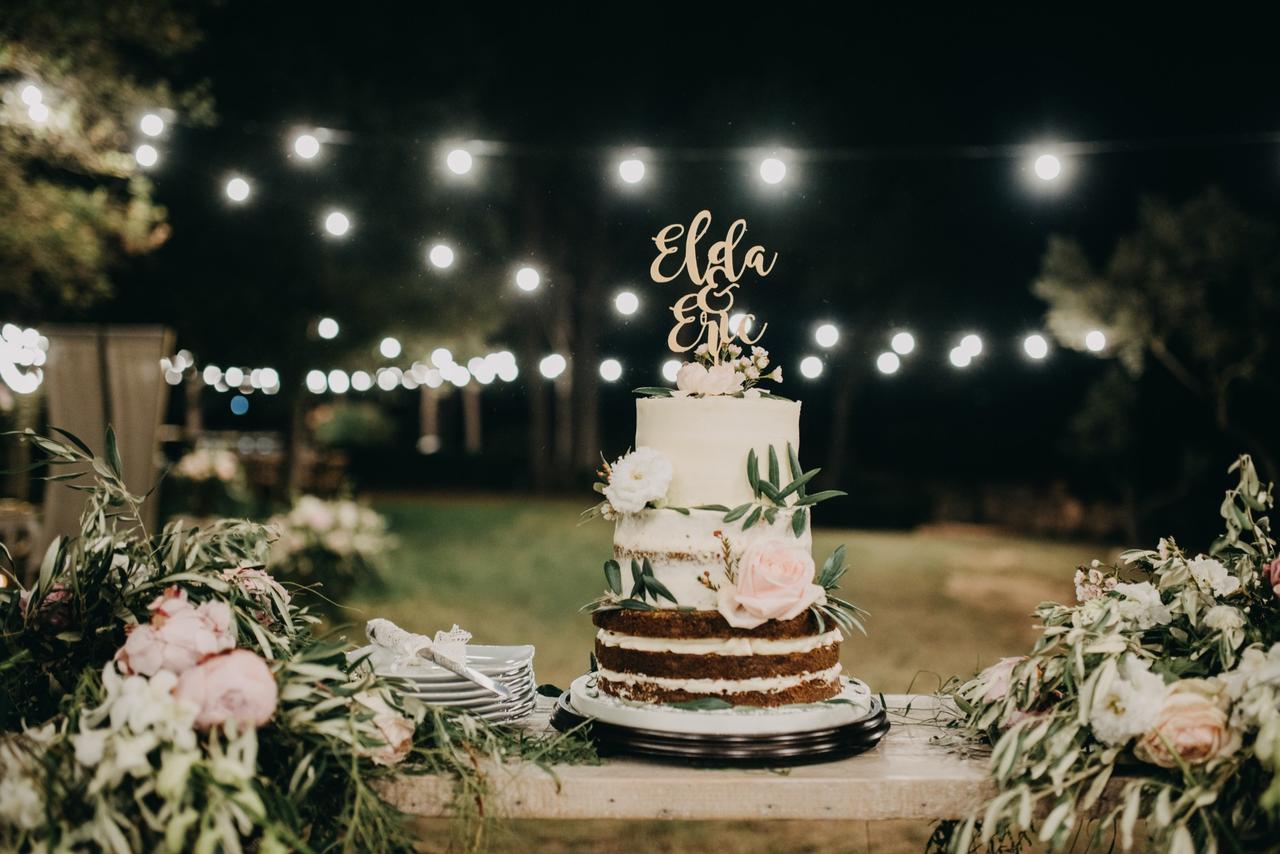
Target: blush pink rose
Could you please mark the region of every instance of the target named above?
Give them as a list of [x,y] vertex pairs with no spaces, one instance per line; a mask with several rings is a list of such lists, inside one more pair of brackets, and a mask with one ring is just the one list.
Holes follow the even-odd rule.
[[1169,691],[1154,725],[1135,745],[1134,752],[1139,759],[1166,768],[1176,767],[1179,758],[1188,764],[1202,764],[1212,759],[1229,756],[1241,747],[1241,734],[1230,726],[1228,713],[1229,703],[1224,687],[1215,681],[1202,679],[1186,679],[1175,683]]
[[215,656],[188,670],[179,677],[174,693],[177,698],[191,703],[199,709],[195,722],[197,727],[206,729],[229,721],[242,725],[261,726],[270,720],[277,707],[278,689],[276,681],[265,661],[250,650],[236,649],[221,655]]
[[718,610],[730,625],[739,628],[754,628],[769,620],[787,620],[798,616],[814,604],[826,602],[825,589],[814,583],[815,567],[812,557],[807,550],[780,539],[755,542],[742,554],[737,567],[736,583],[722,585],[718,592]]
[[985,691],[983,697],[984,702],[991,703],[1004,699],[1008,692],[1014,668],[1026,658],[1024,656],[1003,658],[995,664],[982,671],[978,678],[985,686]]
[[1271,586],[1275,595],[1280,599],[1280,557],[1267,564],[1263,569],[1264,580]]
[[372,723],[383,742],[381,746],[365,749],[364,754],[377,764],[384,765],[395,765],[407,756],[413,745],[413,738],[416,727],[412,720],[394,709],[378,694],[371,692],[362,692],[354,695],[353,700],[365,710],[373,713]]
[[124,673],[151,676],[163,669],[179,675],[208,657],[235,648],[235,639],[230,608],[224,601],[209,601],[194,607],[184,591],[175,587],[167,590],[149,606],[152,612],[151,622],[136,627],[129,633],[124,646],[116,653],[116,659]]

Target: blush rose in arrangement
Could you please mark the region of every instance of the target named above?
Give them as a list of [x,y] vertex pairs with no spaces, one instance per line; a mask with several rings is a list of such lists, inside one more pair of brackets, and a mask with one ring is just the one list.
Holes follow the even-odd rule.
[[790,541],[782,539],[767,539],[753,543],[745,549],[738,561],[731,583],[722,585],[717,592],[718,610],[729,624],[737,628],[755,628],[769,620],[787,620],[798,616],[814,605],[826,603],[826,589],[815,582],[815,564],[808,550]]
[[195,720],[196,727],[204,729],[229,722],[242,726],[260,727],[270,720],[276,709],[278,698],[277,683],[265,661],[250,650],[236,649],[221,655],[215,656],[184,672],[179,676],[174,692],[176,697],[194,705],[198,710]]
[[1154,725],[1135,745],[1135,755],[1142,760],[1164,768],[1174,768],[1181,762],[1191,765],[1201,765],[1213,759],[1228,757],[1241,747],[1241,734],[1231,727],[1229,721],[1230,706],[1225,686],[1215,680],[1201,679],[1186,679],[1175,683],[1167,693]]
[[235,637],[231,622],[231,610],[225,602],[216,600],[193,605],[184,590],[175,586],[169,588],[149,606],[152,613],[150,622],[136,626],[129,632],[125,645],[118,651],[116,659],[125,673],[151,676],[163,669],[179,675],[209,656],[231,649],[235,646]]

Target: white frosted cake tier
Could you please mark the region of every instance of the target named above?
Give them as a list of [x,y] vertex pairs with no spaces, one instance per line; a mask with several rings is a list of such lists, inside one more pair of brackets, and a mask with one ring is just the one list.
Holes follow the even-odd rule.
[[668,504],[686,507],[714,504],[735,506],[754,499],[746,472],[746,460],[751,449],[758,454],[761,473],[767,472],[768,451],[772,446],[779,457],[783,482],[791,480],[786,458],[788,443],[799,454],[799,431],[800,403],[764,397],[740,398],[719,396],[697,398],[689,397],[645,398],[637,401],[636,446],[658,450],[670,460],[674,472],[667,495]]
[[[762,518],[749,529],[743,530],[743,519],[725,523],[723,511],[691,510],[687,516],[671,509],[647,509],[618,518],[614,535],[614,558],[621,564],[624,586],[630,584],[630,564],[632,559],[650,561],[656,578],[669,589],[681,607],[699,610],[716,610],[717,594],[705,582],[718,587],[726,583],[724,547],[721,536],[728,539],[731,558],[735,560],[747,549],[761,540],[783,539],[806,551],[812,550],[811,533],[807,517],[799,538],[792,531],[792,510],[780,509],[773,524]],[[661,608],[678,607],[663,599],[653,604]]]

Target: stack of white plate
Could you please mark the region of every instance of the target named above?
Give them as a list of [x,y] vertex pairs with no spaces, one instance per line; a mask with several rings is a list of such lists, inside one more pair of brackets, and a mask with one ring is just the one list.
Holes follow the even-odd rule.
[[536,682],[532,665],[535,648],[531,645],[509,646],[467,644],[467,665],[511,690],[511,697],[505,700],[458,675],[426,659],[396,659],[392,652],[383,647],[366,646],[352,653],[353,657],[367,657],[377,674],[403,680],[409,685],[406,694],[429,704],[461,709],[492,722],[505,723],[515,722],[530,715],[536,706]]

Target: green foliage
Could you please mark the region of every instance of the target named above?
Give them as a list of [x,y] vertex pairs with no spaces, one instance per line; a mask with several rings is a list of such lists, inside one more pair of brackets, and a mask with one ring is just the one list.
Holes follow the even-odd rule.
[[823,501],[846,495],[843,491],[827,490],[811,494],[806,491],[806,485],[822,471],[819,467],[805,472],[800,465],[795,450],[789,442],[786,449],[790,480],[784,484],[781,477],[781,467],[776,448],[769,446],[767,461],[767,474],[761,474],[759,457],[753,449],[749,451],[746,463],[747,478],[756,500],[730,508],[714,505],[698,509],[712,509],[725,512],[723,521],[727,523],[742,520],[742,530],[748,530],[763,520],[772,525],[782,510],[790,513],[790,529],[797,538],[803,534],[809,513],[808,508]]
[[[348,658],[346,646],[314,637],[315,618],[265,575],[245,584],[243,573],[263,566],[270,536],[263,526],[221,520],[201,529],[172,524],[152,535],[142,523],[142,499],[125,489],[114,436],[108,435],[104,457],[96,457],[73,435],[64,442],[27,432],[22,437],[43,452],[53,480],[87,493],[80,534],[53,542],[32,588],[0,587],[0,784],[34,791],[42,807],[18,824],[0,823],[0,849],[73,849],[89,841],[109,850],[409,851],[412,845],[401,815],[378,796],[379,780],[393,773],[430,772],[457,779],[458,838],[469,849],[483,845],[483,802],[490,785],[480,763],[523,759],[547,768],[551,763],[594,761],[589,743],[577,735],[538,737],[489,725],[460,713],[425,706],[399,692],[399,684]],[[151,619],[150,606],[161,593],[176,589],[197,602],[226,602],[237,646],[266,659],[277,683],[279,703],[269,723],[256,730],[219,726],[200,732],[165,717],[186,739],[116,732],[134,718],[111,709],[109,729],[102,710],[125,683],[111,661],[129,629]],[[368,703],[380,700],[386,713],[417,727],[409,755],[395,768],[374,763],[379,751],[392,747]],[[124,766],[113,752],[118,783],[97,784],[109,759],[85,759],[77,739],[94,728],[142,765]],[[144,682],[153,689],[162,673]]]
[[1142,821],[1154,851],[1256,850],[1273,842],[1280,825],[1280,591],[1274,580],[1276,551],[1265,512],[1272,507],[1271,486],[1260,481],[1250,458],[1244,455],[1230,469],[1240,477],[1220,508],[1227,529],[1209,556],[1184,554],[1171,539],[1161,540],[1157,549],[1127,551],[1115,567],[1095,562],[1077,573],[1078,606],[1043,603],[1035,613],[1043,633],[1028,656],[1001,662],[949,691],[959,713],[952,726],[955,744],[971,751],[989,747],[996,795],[965,821],[942,828],[932,844],[941,850],[968,851],[975,847],[1015,848],[1029,836],[1058,851],[1080,836],[1096,847],[1113,838],[1130,850]]

